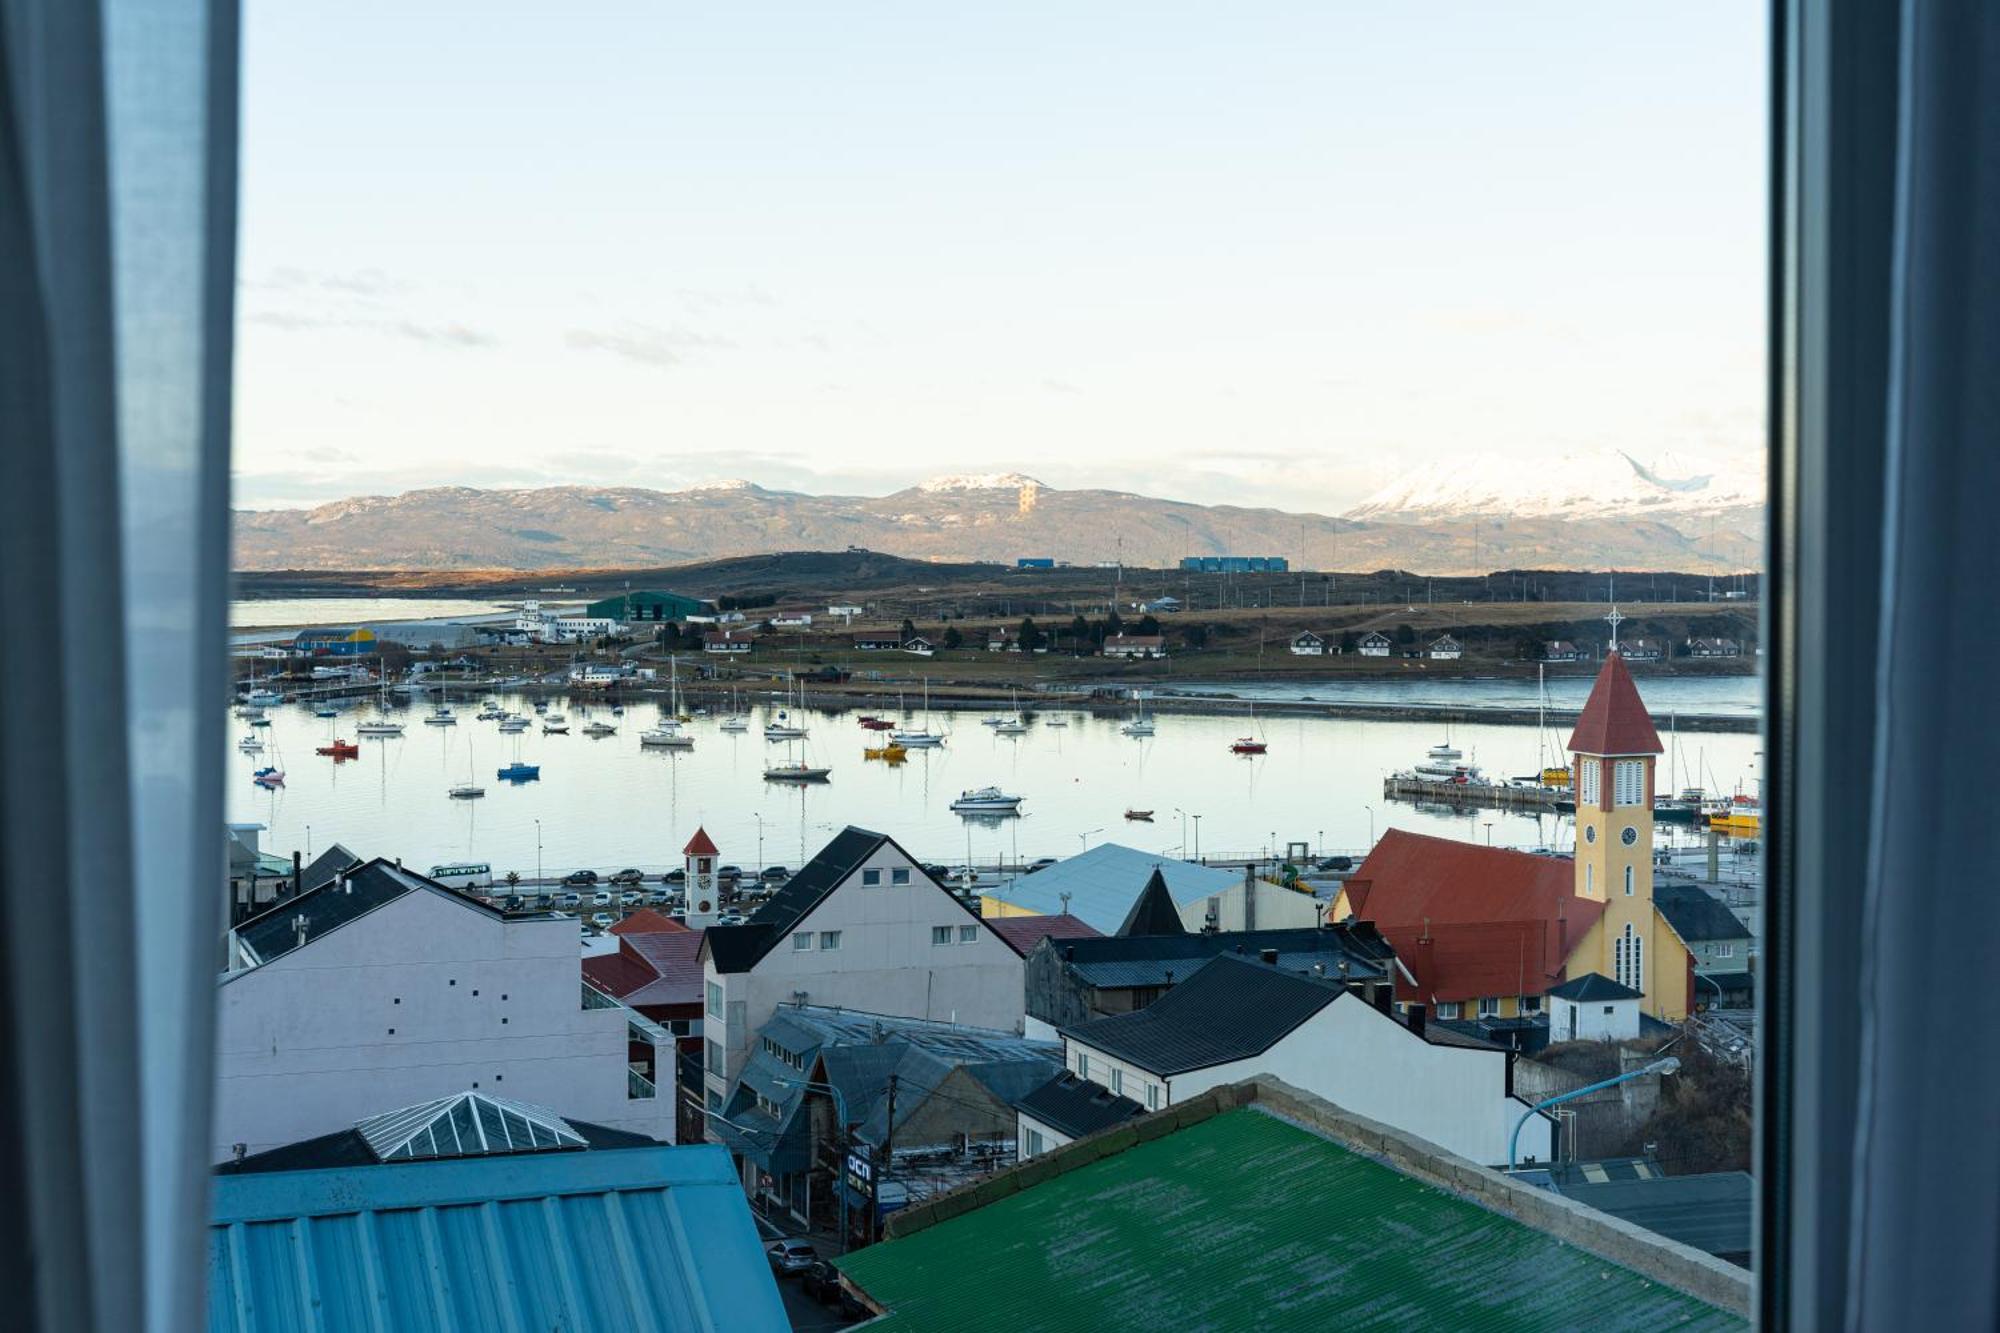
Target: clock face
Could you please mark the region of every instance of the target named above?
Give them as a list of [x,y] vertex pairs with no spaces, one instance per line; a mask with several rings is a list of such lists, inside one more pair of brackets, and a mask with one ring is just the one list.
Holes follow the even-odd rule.
[[1597,839],[1597,829],[1593,826],[1587,826],[1585,830],[1585,838],[1588,843],[1594,843]]
[[1622,830],[1621,837],[1623,843],[1628,846],[1635,844],[1637,840],[1637,832],[1636,827],[1628,826]]

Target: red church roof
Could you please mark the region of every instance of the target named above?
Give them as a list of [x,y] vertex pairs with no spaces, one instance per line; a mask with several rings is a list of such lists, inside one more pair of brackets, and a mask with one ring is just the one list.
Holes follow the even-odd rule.
[[706,833],[704,827],[698,827],[697,832],[684,848],[684,855],[719,855],[719,850]]
[[1572,861],[1476,845],[1391,829],[1348,881],[1347,892],[1357,918],[1377,925],[1417,983],[1398,982],[1398,999],[1424,1003],[1467,1001],[1485,996],[1538,995],[1562,981],[1568,954],[1603,913],[1603,904],[1574,895]]
[[1571,752],[1595,755],[1640,755],[1664,752],[1650,716],[1619,653],[1608,654],[1566,748]]
[[690,931],[684,923],[647,908],[642,908],[626,916],[609,928],[610,932],[618,935],[656,933],[674,933]]

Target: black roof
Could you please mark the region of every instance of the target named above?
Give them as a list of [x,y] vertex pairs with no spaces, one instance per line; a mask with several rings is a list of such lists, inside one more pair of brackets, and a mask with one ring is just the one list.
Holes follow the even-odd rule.
[[313,889],[336,878],[338,874],[361,864],[361,859],[340,843],[336,842],[302,868],[299,886],[301,890]]
[[1187,933],[1179,909],[1166,884],[1160,869],[1156,866],[1116,934],[1120,936],[1146,936],[1179,935]]
[[1559,1186],[1561,1195],[1667,1237],[1718,1256],[1746,1256],[1750,1253],[1753,1183],[1750,1174],[1738,1171],[1597,1183],[1566,1183]]
[[1657,879],[1654,888],[1654,900],[1657,907],[1683,941],[1691,943],[1704,941],[1750,939],[1753,934],[1728,907],[1699,885],[1667,879]]
[[1643,993],[1598,973],[1592,972],[1569,980],[1546,991],[1547,995],[1578,1002],[1630,1000],[1643,998]]
[[1259,1055],[1343,994],[1345,986],[1226,954],[1209,961],[1145,1009],[1093,1020],[1061,1030],[1064,1036],[1165,1077]]
[[923,878],[941,893],[950,893],[924,872],[921,865],[887,835],[849,825],[829,842],[741,926],[711,926],[706,930],[702,950],[721,973],[735,973],[749,970],[884,844],[896,847]]
[[1145,1109],[1132,1099],[1112,1093],[1101,1085],[1081,1079],[1072,1071],[1065,1072],[1016,1101],[1017,1108],[1031,1117],[1072,1138],[1079,1138],[1145,1114]]
[[1209,958],[1226,954],[1256,959],[1265,950],[1277,950],[1279,968],[1304,974],[1319,962],[1336,981],[1340,962],[1348,962],[1350,979],[1370,979],[1382,976],[1385,968],[1393,967],[1394,950],[1371,922],[1267,930],[1049,939],[1036,947],[1053,949],[1072,973],[1089,986],[1110,989],[1163,986],[1187,978]]
[[504,914],[379,857],[362,864],[325,883],[277,903],[236,927],[235,936],[256,964],[266,963],[411,892],[434,891],[469,909],[497,917]]
[[[381,1161],[358,1129],[352,1128],[289,1144],[215,1166],[216,1174],[240,1174],[377,1165]],[[567,1118],[563,1123],[583,1137],[590,1149],[608,1149],[661,1146],[658,1141],[642,1134]]]

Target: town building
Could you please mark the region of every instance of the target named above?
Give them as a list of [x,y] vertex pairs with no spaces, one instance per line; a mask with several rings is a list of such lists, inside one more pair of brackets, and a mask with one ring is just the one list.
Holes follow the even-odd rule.
[[811,613],[798,610],[791,610],[773,613],[767,622],[774,628],[789,629],[803,629],[812,627],[815,618]]
[[1571,662],[1589,659],[1589,651],[1570,640],[1554,640],[1543,643],[1543,659],[1552,662]]
[[988,917],[1070,914],[1084,921],[1101,934],[1121,934],[1157,870],[1187,930],[1238,930],[1310,926],[1319,924],[1319,905],[1311,895],[1255,876],[1250,870],[1224,870],[1108,842],[981,893],[981,912]]
[[752,630],[737,629],[707,634],[702,648],[705,653],[723,655],[741,655],[750,653],[755,648],[756,636]]
[[1065,914],[1024,916],[985,916],[986,924],[1012,948],[1017,955],[1027,958],[1044,939],[1065,940],[1099,938],[1100,933],[1079,918]]
[[1427,650],[1428,657],[1433,660],[1460,660],[1463,652],[1461,643],[1451,635],[1445,634],[1430,643]]
[[852,1007],[876,1013],[1018,1032],[1022,1021],[1022,959],[974,911],[937,882],[891,837],[850,826],[831,840],[743,925],[709,927],[703,941],[706,1093],[711,1111],[719,1107],[754,1049],[754,1035],[782,1004]]
[[668,591],[634,590],[589,602],[582,613],[585,618],[628,624],[637,624],[679,621],[714,610],[714,604],[706,600]]
[[827,614],[831,617],[837,617],[850,622],[853,618],[865,615],[865,608],[857,604],[830,604],[827,609]]
[[917,1202],[1013,1162],[1017,1139],[1015,1101],[1060,1071],[1060,1046],[1026,1039],[1013,1032],[810,1005],[782,1005],[759,1030],[748,1061],[711,1120],[717,1138],[738,1157],[745,1188],[769,1210],[782,1208],[801,1226],[837,1226],[838,1183],[849,1174],[848,1157],[855,1157],[863,1188],[848,1187],[847,1212],[852,1223]]
[[1163,636],[1126,634],[1107,635],[1101,646],[1101,655],[1108,657],[1152,659],[1166,656]]
[[759,1237],[725,1152],[712,1146],[667,1147],[508,1099],[463,1095],[376,1116],[313,1141],[280,1147],[219,1169],[211,1183],[207,1277],[210,1326],[246,1333],[289,1333],[303,1329],[726,1329],[778,1333],[791,1328]]
[[547,619],[548,634],[560,641],[570,641],[615,636],[622,633],[624,629],[623,623],[614,618],[588,615],[555,615]]
[[1685,644],[1685,655],[1694,658],[1735,658],[1741,656],[1741,647],[1737,640],[1721,637],[1690,637]]
[[1541,1013],[1546,992],[1568,979],[1595,972],[1643,993],[1642,1012],[1656,1021],[1679,1022],[1691,1011],[1693,956],[1654,897],[1653,806],[1656,761],[1662,750],[1656,730],[1619,653],[1607,656],[1569,740],[1577,803],[1577,844],[1573,858],[1544,857],[1395,830],[1387,832],[1338,894],[1330,917],[1371,921],[1383,932],[1416,982],[1398,990],[1404,1004],[1434,1006],[1437,1017],[1518,1017]]
[[1550,988],[1547,994],[1550,1042],[1593,1041],[1621,1042],[1636,1039],[1640,1034],[1640,1005],[1643,993],[1596,973],[1587,973]]
[[[1043,938],[1028,952],[1025,969],[1026,1029],[1030,1035],[1053,1035],[1063,1027],[1145,1008],[1215,957],[1228,955],[1266,960],[1283,971],[1357,982],[1382,981],[1397,965],[1391,947],[1371,926],[1357,924],[1254,931],[1141,934],[1079,938]],[[1022,918],[1004,918],[998,924],[1009,925]]]
[[1747,1270],[1751,1265],[1754,1181],[1748,1172],[1734,1171],[1668,1175],[1657,1160],[1641,1157],[1564,1163],[1550,1168],[1521,1171],[1519,1177],[1571,1200]]
[[1385,1328],[1472,1329],[1738,1327],[1747,1325],[1752,1295],[1749,1273],[1478,1164],[1273,1078],[1259,1078],[1178,1104],[1173,1114],[1132,1121],[1040,1156],[935,1206],[916,1206],[888,1220],[885,1241],[837,1261],[848,1282],[899,1333],[1008,1333],[1055,1324],[1075,1329]]
[[1628,662],[1657,662],[1663,660],[1666,655],[1664,642],[1660,639],[1643,637],[1627,640],[1621,639],[1614,646],[1613,652],[1609,656],[1619,656]]
[[922,636],[914,636],[901,643],[902,651],[916,655],[929,656],[935,652],[935,646],[931,640]]
[[[1531,1105],[1512,1091],[1513,1052],[1429,1024],[1420,1006],[1402,1018],[1393,1009],[1389,982],[1363,983],[1285,971],[1268,961],[1225,954],[1211,959],[1144,1009],[1062,1027],[1064,1065],[1090,1080],[1156,1111],[1220,1086],[1265,1073],[1478,1162],[1507,1162],[1511,1136]],[[1520,1154],[1544,1161],[1551,1159],[1554,1120],[1537,1113],[1520,1129]]]
[[1311,631],[1302,631],[1291,638],[1289,646],[1291,654],[1301,656],[1323,656],[1328,650],[1326,637]]
[[892,651],[900,649],[903,645],[902,635],[894,631],[872,631],[859,633],[853,635],[853,647],[860,651]]
[[1702,885],[1673,877],[1656,877],[1653,898],[1677,936],[1686,944],[1693,958],[1695,990],[1691,998],[1698,1007],[1748,1008],[1754,1000],[1753,964],[1755,939],[1752,931],[1737,914]]
[[1393,644],[1389,637],[1378,631],[1371,631],[1358,640],[1358,651],[1361,656],[1372,657],[1387,657],[1391,655]]
[[217,1073],[211,1160],[262,1150],[344,1128],[380,1109],[478,1090],[551,1107],[560,1114],[666,1141],[673,1139],[672,1098],[656,1094],[652,1075],[673,1058],[673,1039],[667,1031],[609,997],[589,997],[579,978],[576,921],[548,914],[507,914],[376,857],[239,924],[227,935],[230,966],[218,983]]
[[985,648],[989,652],[1020,652],[1019,636],[1014,630],[1004,627],[996,627],[988,632]]
[[1148,1114],[1145,1108],[1131,1098],[1114,1094],[1101,1085],[1081,1078],[1072,1070],[1065,1069],[1049,1082],[1038,1087],[1016,1102],[1019,1158],[1024,1161],[1087,1136]]
[[381,649],[375,630],[365,627],[349,628],[321,628],[301,630],[294,637],[291,644],[294,655],[317,657],[347,657],[376,655]]
[[1273,556],[1250,556],[1213,555],[1183,557],[1178,566],[1183,571],[1205,573],[1280,573],[1289,571],[1288,558]]

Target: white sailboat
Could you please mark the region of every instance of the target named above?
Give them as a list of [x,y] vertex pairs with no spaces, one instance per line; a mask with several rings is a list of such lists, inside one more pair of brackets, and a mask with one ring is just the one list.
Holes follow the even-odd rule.
[[386,715],[388,704],[388,684],[386,666],[378,669],[381,687],[378,696],[378,708],[384,713],[383,717],[363,722],[357,725],[356,732],[359,737],[396,738],[404,735],[404,724],[388,719]]
[[1122,734],[1132,737],[1152,737],[1156,730],[1154,720],[1146,710],[1143,695],[1139,702],[1140,711],[1137,716],[1123,725],[1120,730]]
[[1013,711],[1011,715],[1002,718],[992,726],[996,735],[1018,736],[1027,732],[1027,725],[1020,711],[1017,693],[1010,691],[1010,695]]
[[[764,738],[771,742],[788,742],[803,739],[808,735],[808,729],[791,721],[787,708],[781,708],[778,713],[778,720],[775,724],[767,723],[763,731]],[[791,703],[791,679],[788,675],[785,699],[787,706]],[[800,708],[802,712],[803,685],[800,689],[801,699]]]
[[929,729],[928,676],[923,678],[923,724],[917,728],[891,731],[891,740],[896,744],[909,748],[934,748],[941,745],[943,738]]

